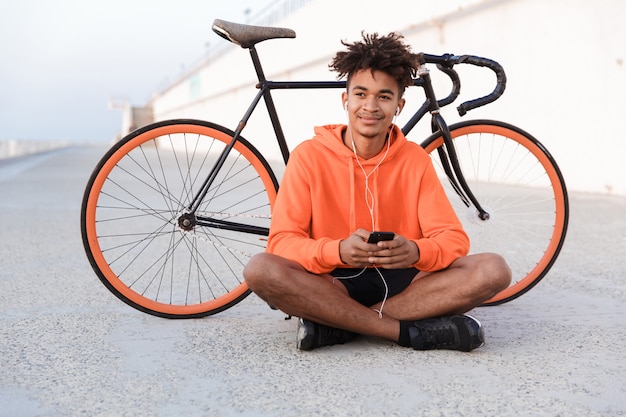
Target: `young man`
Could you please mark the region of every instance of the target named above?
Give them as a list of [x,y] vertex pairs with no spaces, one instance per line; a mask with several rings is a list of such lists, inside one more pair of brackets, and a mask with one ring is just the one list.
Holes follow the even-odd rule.
[[[406,103],[402,95],[416,73],[418,60],[399,35],[392,33],[386,36],[364,35],[361,42],[344,43],[348,51],[338,52],[330,66],[342,77],[347,75],[347,90],[341,97],[349,124],[316,127],[314,138],[299,145],[292,153],[281,184],[274,209],[267,251],[252,258],[244,270],[245,281],[259,297],[288,314],[300,317],[297,341],[298,349],[305,350],[348,341],[358,334],[381,337],[415,349],[443,348],[469,351],[484,344],[483,330],[478,320],[463,314],[509,286],[511,271],[502,258],[494,254],[468,255],[469,241],[437,178],[429,157],[419,145],[408,141],[393,122]],[[393,231],[392,240],[367,243],[372,231]]]

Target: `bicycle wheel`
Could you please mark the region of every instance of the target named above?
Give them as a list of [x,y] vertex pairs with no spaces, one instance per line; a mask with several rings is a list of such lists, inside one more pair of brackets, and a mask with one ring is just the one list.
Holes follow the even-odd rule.
[[[267,232],[278,185],[277,181],[267,162],[255,148],[242,138],[237,141],[195,214],[211,221],[183,225],[181,217],[189,214],[190,203],[201,187],[223,150],[232,139],[233,132],[223,127],[203,121],[173,120],[153,124],[132,133],[115,145],[100,161],[88,182],[82,202],[81,227],[84,247],[94,270],[106,287],[127,304],[143,312],[166,318],[188,318],[205,316],[225,310],[245,298],[250,292],[242,277],[242,271],[250,255],[264,250],[266,238],[259,230]],[[256,233],[249,232],[256,227]]]
[[513,280],[509,287],[484,303],[484,305],[496,305],[515,299],[529,290],[541,280],[553,265],[563,245],[567,229],[569,210],[566,186],[558,166],[547,150],[533,137],[517,127],[501,122],[485,120],[476,120],[450,125],[451,135],[465,179],[480,204],[490,215],[489,220],[481,220],[475,207],[465,205],[446,178],[436,149],[444,144],[442,136],[436,133],[427,139],[422,145],[431,156],[449,198],[471,241],[471,253],[492,252],[498,253],[506,259],[513,272]]

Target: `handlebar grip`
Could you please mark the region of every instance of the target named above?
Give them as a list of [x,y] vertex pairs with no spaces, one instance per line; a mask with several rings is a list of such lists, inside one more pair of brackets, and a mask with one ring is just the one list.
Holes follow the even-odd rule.
[[506,75],[502,66],[498,63],[490,59],[468,55],[465,55],[458,57],[457,63],[463,63],[482,67],[486,67],[493,71],[496,75],[496,87],[491,93],[483,97],[465,102],[458,106],[457,110],[460,116],[464,116],[469,110],[488,104],[498,99],[503,93],[506,86]]

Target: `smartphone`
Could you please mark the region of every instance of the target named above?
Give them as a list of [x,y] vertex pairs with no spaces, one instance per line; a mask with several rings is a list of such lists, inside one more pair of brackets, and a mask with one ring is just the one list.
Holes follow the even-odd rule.
[[395,233],[393,232],[371,232],[371,233],[367,241],[367,243],[376,243],[380,241],[384,241],[393,240]]

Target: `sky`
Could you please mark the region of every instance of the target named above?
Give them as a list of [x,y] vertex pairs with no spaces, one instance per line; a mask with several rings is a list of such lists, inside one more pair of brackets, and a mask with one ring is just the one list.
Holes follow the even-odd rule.
[[120,130],[122,113],[108,108],[110,100],[126,101],[134,105],[144,105],[153,93],[165,87],[200,59],[210,46],[225,42],[211,31],[214,18],[243,22],[277,0],[0,0],[0,119],[0,140],[36,140],[111,141]]

